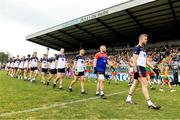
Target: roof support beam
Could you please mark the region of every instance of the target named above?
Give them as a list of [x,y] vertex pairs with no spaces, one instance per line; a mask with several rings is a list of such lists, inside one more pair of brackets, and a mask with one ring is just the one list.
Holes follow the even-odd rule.
[[[61,32],[66,35],[74,39],[82,45],[86,45],[90,44],[90,43],[83,40],[82,39],[68,33],[64,31],[60,30],[57,31]],[[83,44],[84,43],[86,44]],[[80,45],[80,47],[81,47],[81,46]]]
[[[45,44],[43,44],[40,42],[29,39],[26,40],[37,44],[38,44],[42,46],[44,46],[55,49],[56,50],[60,49],[58,48],[60,47],[56,47],[51,44],[52,45],[47,44],[49,45]],[[36,39],[40,40],[41,39],[35,38]]]
[[168,0],[172,13],[174,20],[176,25],[178,25],[178,21],[177,20],[175,11],[171,0]]
[[[63,47],[65,46],[58,46],[60,45],[51,41],[47,41],[44,39],[39,37],[35,37],[35,38],[40,40],[49,44],[53,44],[52,45],[60,48],[61,47],[65,48]],[[67,48],[70,50],[75,50],[73,48],[69,47]]]
[[92,33],[83,28],[78,25],[75,25],[75,27],[81,30],[86,33],[87,33],[97,40],[97,42],[98,44],[102,42],[101,39]]
[[54,36],[50,34],[45,34],[45,35],[57,40],[57,41],[62,42],[67,45],[73,47],[79,47],[77,45],[68,41],[63,40]]
[[146,30],[145,29],[142,25],[132,14],[129,10],[125,10],[126,12],[133,20],[139,27],[141,30],[141,31],[146,32],[148,31]]
[[119,33],[106,24],[101,20],[99,18],[95,19],[104,26],[114,34],[120,39],[125,40],[128,38],[123,35]]

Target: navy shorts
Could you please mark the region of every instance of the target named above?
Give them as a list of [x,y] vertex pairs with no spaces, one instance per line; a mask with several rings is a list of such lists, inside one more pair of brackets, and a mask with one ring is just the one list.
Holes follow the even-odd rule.
[[84,76],[84,72],[78,72],[74,74],[76,75],[74,76]]
[[31,71],[34,71],[38,69],[37,67],[31,67]]
[[41,72],[46,73],[47,73],[48,69],[46,69],[42,68],[41,71]]
[[145,67],[141,66],[138,66],[139,77],[146,77],[146,72]]
[[65,73],[65,68],[59,69],[58,67],[57,72],[60,73]]
[[56,74],[57,72],[57,70],[55,69],[50,69],[50,74]]

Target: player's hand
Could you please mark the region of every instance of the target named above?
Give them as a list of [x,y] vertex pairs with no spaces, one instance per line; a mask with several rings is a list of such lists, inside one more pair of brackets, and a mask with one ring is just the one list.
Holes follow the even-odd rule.
[[76,68],[74,74],[76,75],[80,74],[79,73]]
[[94,69],[94,74],[97,74],[97,71],[95,66]]
[[138,72],[134,72],[134,79],[138,80],[139,74]]

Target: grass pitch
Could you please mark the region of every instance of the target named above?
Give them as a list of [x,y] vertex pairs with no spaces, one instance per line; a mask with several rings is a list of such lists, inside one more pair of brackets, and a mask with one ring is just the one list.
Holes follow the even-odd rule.
[[156,90],[150,90],[150,95],[153,102],[158,103],[162,106],[160,110],[157,111],[147,108],[146,103],[142,94],[140,85],[135,94],[134,98],[137,103],[136,105],[131,105],[124,103],[128,92],[127,82],[121,82],[117,85],[113,82],[110,84],[106,84],[105,92],[109,99],[103,100],[95,96],[96,84],[94,80],[86,81],[85,88],[88,93],[87,95],[80,95],[80,85],[78,81],[73,87],[73,92],[69,93],[67,90],[68,85],[72,79],[65,79],[64,82],[63,90],[59,90],[58,87],[54,90],[52,86],[52,80],[49,86],[42,85],[39,78],[36,83],[32,83],[7,76],[5,71],[0,71],[0,119],[180,119],[180,87],[176,85],[175,89],[178,91],[172,93],[168,91],[168,86],[165,87],[165,92],[159,92],[159,86],[156,87]]

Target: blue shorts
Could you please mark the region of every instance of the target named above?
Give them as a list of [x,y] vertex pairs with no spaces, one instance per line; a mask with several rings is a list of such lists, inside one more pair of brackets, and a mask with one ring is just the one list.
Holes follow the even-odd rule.
[[139,77],[146,77],[146,72],[145,67],[142,66],[138,66],[138,69]]
[[48,69],[46,69],[42,68],[41,72],[46,73],[47,73]]
[[60,69],[59,67],[58,70],[57,68],[58,73],[65,73],[65,68]]
[[56,74],[57,73],[57,69],[50,69],[50,73],[52,74]]

